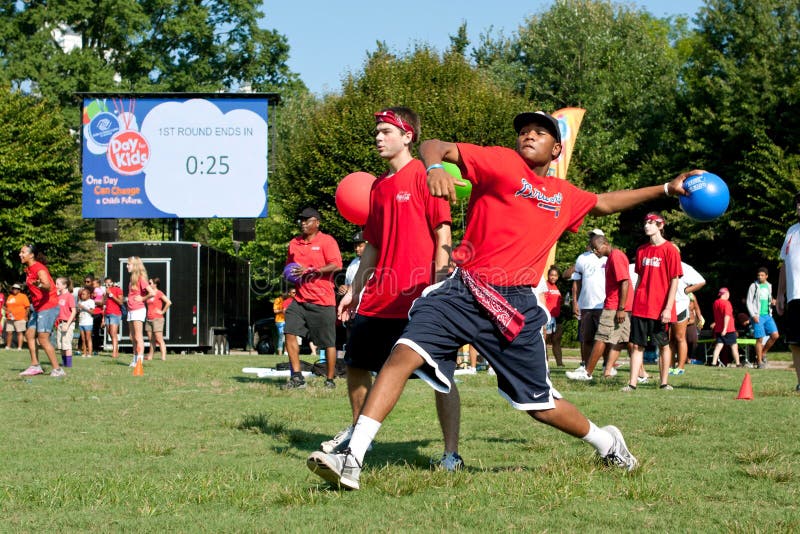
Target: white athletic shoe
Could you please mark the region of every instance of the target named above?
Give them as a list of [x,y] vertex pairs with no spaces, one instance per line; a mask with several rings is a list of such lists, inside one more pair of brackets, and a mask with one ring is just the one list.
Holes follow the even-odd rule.
[[[617,376],[618,372],[614,365],[612,367],[607,375],[612,377]],[[605,373],[606,367],[604,365],[603,369],[605,375]]]
[[351,425],[339,432],[330,440],[325,441],[321,443],[321,450],[324,452],[329,454],[342,452],[349,447],[350,440],[353,432],[353,425]]
[[584,367],[581,366],[574,371],[567,371],[565,374],[568,379],[580,381],[590,381],[593,379],[592,375],[589,375]]
[[315,451],[307,458],[307,467],[314,473],[330,483],[340,488],[350,489],[355,490],[359,489],[359,482],[361,466],[347,448],[343,453],[335,454],[328,454],[321,451]]
[[612,465],[623,468],[630,472],[634,470],[638,467],[638,461],[630,452],[627,447],[621,432],[617,427],[609,425],[601,428],[612,435],[614,442],[609,452],[602,458],[607,465]]

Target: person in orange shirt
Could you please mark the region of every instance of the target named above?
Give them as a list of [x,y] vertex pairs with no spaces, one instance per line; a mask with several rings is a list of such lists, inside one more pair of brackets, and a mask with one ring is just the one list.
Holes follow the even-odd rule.
[[283,293],[274,299],[273,304],[274,319],[277,332],[277,341],[275,354],[282,355],[284,344],[284,331],[285,323],[284,302],[288,297],[288,293]]
[[11,292],[8,296],[4,305],[6,320],[5,331],[6,329],[6,347],[11,349],[13,335],[16,331],[17,337],[17,350],[22,350],[24,334],[27,326],[28,314],[30,307],[30,302],[27,296],[21,292],[21,288],[20,284],[13,284],[11,288]]

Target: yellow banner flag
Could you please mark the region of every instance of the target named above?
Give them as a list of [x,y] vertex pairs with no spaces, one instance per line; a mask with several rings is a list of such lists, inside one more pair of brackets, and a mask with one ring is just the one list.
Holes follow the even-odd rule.
[[[584,115],[586,110],[582,108],[562,108],[551,115],[558,120],[562,141],[562,151],[558,158],[552,161],[547,173],[548,176],[555,176],[563,179],[567,179],[567,173],[569,164],[577,135]],[[557,244],[556,242],[550,250],[545,268],[546,269],[542,274],[546,279],[547,271],[554,264]]]
[[558,158],[552,161],[549,169],[546,175],[559,177],[563,179],[567,179],[567,172],[575,142],[582,120],[586,110],[581,108],[562,108],[551,115],[558,120],[562,141],[562,151]]

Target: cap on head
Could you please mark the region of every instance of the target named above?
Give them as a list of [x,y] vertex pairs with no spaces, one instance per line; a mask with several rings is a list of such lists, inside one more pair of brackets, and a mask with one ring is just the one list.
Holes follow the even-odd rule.
[[589,232],[589,238],[596,235],[601,236],[605,236],[604,232],[600,229],[596,228]]
[[321,215],[316,209],[309,207],[302,209],[298,216],[302,220],[314,217],[321,221]]
[[13,290],[14,289],[18,289],[20,290],[22,289],[20,284],[19,284],[16,283],[11,286]]
[[362,231],[358,231],[353,235],[352,240],[353,243],[360,243],[365,242]]
[[530,124],[536,124],[545,127],[550,134],[554,137],[557,143],[561,143],[561,135],[558,120],[543,111],[538,111],[534,112],[524,112],[519,114],[514,118],[513,123],[516,132],[519,134],[522,128]]
[[729,294],[729,291],[727,287],[722,287],[719,289],[718,296],[722,296],[724,294]]

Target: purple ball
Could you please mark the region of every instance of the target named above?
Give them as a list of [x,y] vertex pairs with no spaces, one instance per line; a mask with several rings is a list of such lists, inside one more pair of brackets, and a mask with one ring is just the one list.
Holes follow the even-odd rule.
[[286,265],[283,271],[283,275],[286,279],[288,281],[294,284],[296,284],[300,281],[300,277],[295,275],[292,271],[297,268],[301,266],[297,263],[293,262]]

